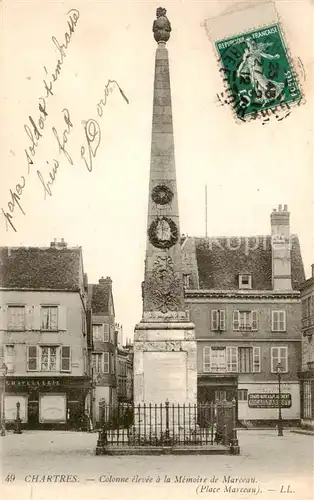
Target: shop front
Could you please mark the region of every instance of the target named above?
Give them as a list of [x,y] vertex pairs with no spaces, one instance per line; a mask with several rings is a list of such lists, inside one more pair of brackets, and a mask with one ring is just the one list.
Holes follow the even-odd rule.
[[209,375],[202,375],[198,377],[198,382],[197,395],[198,403],[214,403],[220,401],[226,401],[230,402],[237,399],[237,376],[222,376],[211,374]]
[[[261,425],[267,425],[272,426],[277,425],[279,414],[279,388],[278,383],[265,381],[256,383],[243,382],[239,382],[238,387],[238,418],[241,424],[245,426],[252,424],[256,426]],[[300,394],[299,381],[283,382],[280,389],[280,403],[282,418],[286,425],[298,425],[300,421]]]
[[90,380],[88,376],[82,377],[26,377],[22,378],[7,377],[5,391],[5,413],[6,425],[9,427],[13,425],[16,417],[16,403],[20,402],[20,416],[23,427],[31,429],[53,429],[57,428],[78,429],[82,429],[86,426],[85,417],[85,401],[90,389]]

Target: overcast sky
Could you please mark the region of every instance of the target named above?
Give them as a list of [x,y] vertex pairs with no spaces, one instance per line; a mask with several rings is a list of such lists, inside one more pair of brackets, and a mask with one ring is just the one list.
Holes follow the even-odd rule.
[[[17,232],[8,224],[8,230],[1,210],[0,245],[48,246],[53,238],[65,238],[69,246],[83,246],[84,266],[90,282],[95,282],[103,275],[113,278],[116,320],[124,325],[125,336],[132,336],[135,323],[141,319],[141,286],[144,270],[154,67],[156,43],[152,35],[152,25],[159,2],[93,2],[9,1],[1,2],[2,31],[1,50],[1,168],[0,208],[9,213],[8,202],[14,203],[11,221]],[[312,200],[313,101],[308,91],[312,84],[313,56],[311,52],[313,27],[312,2],[306,0],[280,1],[276,4],[292,57],[302,62],[305,74],[298,70],[307,102],[292,111],[288,118],[280,122],[274,120],[264,127],[259,121],[239,125],[235,122],[230,108],[217,105],[216,93],[224,91],[212,45],[204,28],[204,19],[222,14],[234,2],[212,1],[163,2],[172,26],[171,39],[167,45],[169,49],[181,233],[199,237],[205,233],[204,186],[208,185],[208,235],[252,235],[270,233],[270,211],[279,204],[288,204],[291,215],[291,231],[299,234],[307,276],[313,259],[312,244],[313,213]],[[89,172],[81,156],[81,146],[85,148],[84,158],[88,156],[84,125],[88,119],[97,119],[102,134],[93,162],[93,170]],[[97,116],[97,104],[104,95],[104,88],[110,78],[117,81],[130,103],[116,90],[109,95],[101,117]],[[23,125],[31,126],[29,115],[37,124],[39,117],[45,118],[33,156],[30,151],[31,141]],[[62,63],[55,74],[60,51],[56,44],[64,45],[70,15],[75,32],[68,36]],[[58,165],[50,196],[45,192],[39,176],[47,182],[55,160]],[[65,128],[69,131],[64,151],[59,151],[56,135],[61,139]],[[57,78],[50,88],[47,98],[43,80],[51,82],[53,72]],[[39,97],[45,97],[45,113],[38,111]],[[24,149],[28,152],[34,164],[29,165]],[[21,196],[13,201],[10,189]],[[91,146],[97,146],[98,134]]]

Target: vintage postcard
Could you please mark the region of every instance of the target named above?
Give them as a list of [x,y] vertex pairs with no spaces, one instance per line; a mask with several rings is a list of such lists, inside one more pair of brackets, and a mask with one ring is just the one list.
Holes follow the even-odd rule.
[[0,433],[1,495],[7,499],[49,500],[54,498],[105,499],[140,498],[309,500],[313,498],[314,371],[313,144],[313,4],[312,0],[222,0],[186,1],[2,0],[0,4],[1,25],[0,140]]

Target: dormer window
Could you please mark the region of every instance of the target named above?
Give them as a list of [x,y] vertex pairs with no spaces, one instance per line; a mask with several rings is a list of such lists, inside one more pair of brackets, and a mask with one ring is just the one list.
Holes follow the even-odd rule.
[[249,274],[242,274],[238,276],[239,282],[239,289],[251,289],[252,287],[252,276]]

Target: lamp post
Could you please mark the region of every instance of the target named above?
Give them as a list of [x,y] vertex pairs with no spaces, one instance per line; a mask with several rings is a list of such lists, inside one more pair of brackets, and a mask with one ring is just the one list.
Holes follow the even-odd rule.
[[281,395],[281,376],[282,366],[280,362],[277,366],[278,382],[279,401],[278,402],[278,436],[283,436],[283,424],[282,420]]
[[5,436],[6,435],[5,424],[5,383],[7,371],[7,367],[5,363],[3,363],[0,368],[0,372],[2,381],[1,402],[1,430],[0,434],[1,436]]

